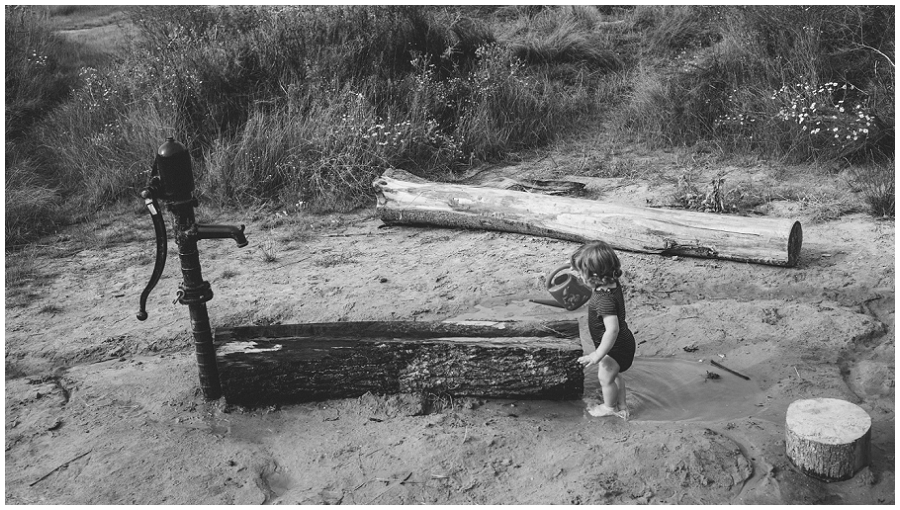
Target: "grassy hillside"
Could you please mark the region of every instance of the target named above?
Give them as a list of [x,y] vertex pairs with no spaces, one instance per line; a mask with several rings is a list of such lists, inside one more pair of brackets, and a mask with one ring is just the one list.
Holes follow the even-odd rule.
[[786,162],[843,161],[853,165],[875,215],[893,214],[894,6],[745,7],[643,6],[628,8],[578,6],[479,7],[409,6],[226,7],[178,6],[130,8],[121,29],[132,31],[126,46],[99,52],[88,40],[69,37],[64,43],[53,30],[74,19],[81,27],[117,11],[71,7],[6,8],[7,116],[6,245],[24,242],[79,211],[92,211],[138,194],[156,147],[169,135],[189,146],[204,199],[225,203],[265,203],[287,207],[301,203],[315,210],[344,210],[370,203],[371,179],[389,167],[405,168],[439,180],[477,164],[505,160],[599,122],[618,136],[657,147],[686,146],[728,154],[753,154]]

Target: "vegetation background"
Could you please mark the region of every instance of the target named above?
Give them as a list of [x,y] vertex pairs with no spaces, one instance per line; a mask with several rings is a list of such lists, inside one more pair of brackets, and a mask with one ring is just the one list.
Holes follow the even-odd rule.
[[[783,162],[822,164],[822,173],[849,168],[848,187],[862,196],[873,216],[894,216],[894,6],[549,6],[376,6],[234,7],[172,6],[126,8],[122,26],[128,36],[111,41],[84,41],[57,33],[56,19],[102,16],[123,7],[70,6],[6,7],[6,245],[8,250],[125,200],[133,201],[146,182],[155,149],[170,135],[189,147],[203,200],[216,204],[277,210],[344,211],[372,203],[372,179],[393,166],[436,180],[451,179],[483,163],[515,160],[564,136],[585,130],[601,131],[610,139],[656,147],[690,147],[727,159],[749,155]],[[700,201],[684,199],[684,206],[702,208]]]

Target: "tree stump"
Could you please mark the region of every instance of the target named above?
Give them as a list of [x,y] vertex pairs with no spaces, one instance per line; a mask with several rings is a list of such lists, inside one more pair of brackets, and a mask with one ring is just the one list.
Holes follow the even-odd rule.
[[845,480],[849,479],[870,463],[871,418],[862,408],[847,401],[830,398],[817,398],[794,401],[788,408],[786,415],[786,453],[795,466],[802,472],[810,476],[827,482]]

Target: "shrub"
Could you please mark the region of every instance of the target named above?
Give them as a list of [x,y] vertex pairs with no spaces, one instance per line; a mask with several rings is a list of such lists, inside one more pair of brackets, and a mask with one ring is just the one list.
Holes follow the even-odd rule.
[[851,184],[862,193],[869,207],[870,214],[877,217],[895,217],[895,168],[893,159],[880,164],[867,164],[854,167],[851,172]]
[[636,27],[643,30],[643,47],[648,54],[667,57],[687,49],[705,47],[719,40],[721,36],[716,28],[710,25],[705,8],[692,6],[637,6],[632,15]]
[[[886,37],[885,27],[893,27],[893,14],[876,8],[814,6],[810,7],[722,7],[701,9],[701,16],[715,21],[722,38],[714,45],[697,53],[690,62],[677,62],[664,71],[640,75],[649,83],[635,83],[631,101],[618,121],[619,126],[634,127],[652,142],[690,145],[706,139],[729,151],[752,152],[793,161],[864,160],[875,155],[893,156],[893,102],[885,97],[893,88],[892,41]],[[839,57],[847,52],[868,52],[867,66],[849,66]],[[648,25],[658,30],[659,18],[653,18]],[[640,21],[647,11],[638,9],[634,16]],[[870,29],[875,31],[875,36],[859,35]],[[678,24],[678,15],[665,23]],[[882,60],[881,71],[876,72],[877,62]]]
[[33,240],[38,234],[52,230],[61,222],[59,198],[53,188],[47,185],[40,177],[40,173],[34,160],[23,158],[22,151],[17,149],[8,141],[6,145],[5,190],[5,244],[7,248]]
[[43,111],[63,99],[68,91],[68,81],[66,76],[61,73],[60,63],[55,54],[63,44],[52,32],[46,22],[46,15],[32,8],[15,6],[5,6],[5,43],[6,87],[5,91],[6,109],[6,140],[21,137]]
[[51,112],[36,129],[36,137],[42,141],[48,162],[58,182],[64,183],[60,190],[61,195],[79,209],[96,209],[126,196],[136,197],[140,189],[146,185],[148,171],[157,147],[171,132],[172,120],[160,118],[160,110],[136,98],[141,96],[132,88],[134,76],[125,65],[108,71],[92,68],[82,68],[80,86],[73,91],[71,100]]
[[527,64],[562,64],[581,63],[589,69],[606,71],[619,69],[624,65],[609,46],[607,38],[601,31],[596,30],[597,25],[601,20],[599,13],[593,7],[571,6],[545,11],[513,31],[515,36],[509,36],[505,44],[514,56]]

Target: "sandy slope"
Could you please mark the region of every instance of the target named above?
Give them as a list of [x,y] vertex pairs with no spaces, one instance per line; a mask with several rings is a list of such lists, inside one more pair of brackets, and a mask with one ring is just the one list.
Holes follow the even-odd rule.
[[[31,260],[33,272],[22,284],[6,287],[6,502],[11,503],[635,503],[894,503],[894,223],[854,213],[822,224],[808,221],[813,208],[795,201],[765,205],[763,212],[797,218],[805,224],[800,267],[784,268],[710,260],[622,253],[630,321],[638,339],[638,360],[629,376],[632,421],[588,418],[582,401],[567,403],[461,399],[439,402],[428,414],[409,396],[371,396],[273,409],[244,410],[204,401],[200,395],[186,308],[172,303],[180,276],[174,255],[150,301],[146,323],[133,318],[152,265],[152,227],[139,208],[45,242]],[[573,243],[509,233],[383,226],[370,209],[347,215],[312,216],[222,215],[204,221],[247,224],[248,247],[238,250],[231,241],[202,241],[203,272],[216,293],[209,306],[213,326],[352,320],[410,320],[552,318],[575,315],[526,301],[545,296],[543,275],[571,254]],[[784,415],[792,400],[823,396],[842,398],[861,405],[873,418],[873,465],[849,481],[824,485],[797,472],[784,455]],[[680,167],[671,153],[651,159],[653,180],[596,179],[587,196],[637,205],[669,200]],[[781,186],[840,187],[840,178],[810,180],[809,174],[757,166],[726,169],[731,182],[773,182]],[[520,163],[508,173],[547,175],[573,173],[581,154]],[[752,377],[749,383],[719,370],[721,379],[705,380],[711,358]],[[276,250],[276,262],[264,262],[263,248]],[[598,398],[590,375],[586,401]]]

